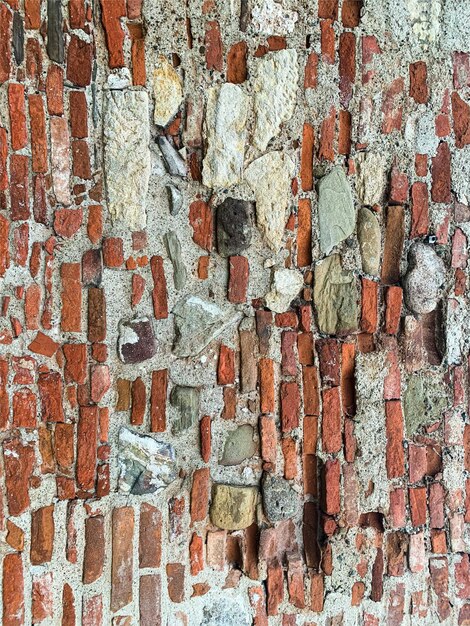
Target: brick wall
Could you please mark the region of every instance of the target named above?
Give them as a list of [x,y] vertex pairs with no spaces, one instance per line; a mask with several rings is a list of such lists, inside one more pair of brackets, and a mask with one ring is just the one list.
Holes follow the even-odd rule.
[[468,244],[470,223],[470,5],[464,0],[265,0],[0,0],[0,461],[1,611],[3,624],[154,626],[375,626],[470,625],[470,481]]

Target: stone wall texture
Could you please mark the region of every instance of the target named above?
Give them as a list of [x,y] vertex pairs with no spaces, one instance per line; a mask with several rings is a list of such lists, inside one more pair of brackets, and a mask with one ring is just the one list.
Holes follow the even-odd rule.
[[0,608],[2,625],[107,626],[470,626],[470,317],[468,247],[470,232],[470,0],[0,0]]

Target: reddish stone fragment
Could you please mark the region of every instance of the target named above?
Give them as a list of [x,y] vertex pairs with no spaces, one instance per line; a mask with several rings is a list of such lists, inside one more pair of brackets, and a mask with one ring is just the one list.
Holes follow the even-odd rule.
[[82,223],[83,215],[83,210],[79,209],[75,210],[71,209],[57,209],[54,214],[54,229],[57,235],[66,238],[72,237],[79,229]]
[[[297,242],[297,263],[298,267],[306,267],[312,263],[312,221],[311,204],[309,199],[300,199],[298,207],[298,219]],[[302,181],[304,181],[305,172],[302,176]],[[313,144],[312,146],[312,156],[313,154]]]
[[395,130],[401,131],[403,111],[402,102],[402,97],[404,86],[403,78],[396,78],[384,93],[383,98],[382,111],[383,115],[382,132],[387,135]]
[[189,211],[189,220],[190,224],[193,229],[193,239],[195,243],[204,249],[210,252],[212,247],[213,225],[213,220],[212,211],[209,207],[208,204],[201,200],[198,200],[191,203]]
[[82,605],[82,619],[81,626],[102,626],[103,622],[103,610],[102,595],[96,595],[90,598],[85,598]]
[[63,263],[61,266],[62,292],[62,300],[61,327],[63,331],[72,332],[81,332],[82,328],[81,319],[82,295],[81,282],[81,267],[80,263]]
[[217,381],[219,385],[233,384],[235,381],[235,354],[234,350],[222,344],[221,343],[220,347],[217,371]]

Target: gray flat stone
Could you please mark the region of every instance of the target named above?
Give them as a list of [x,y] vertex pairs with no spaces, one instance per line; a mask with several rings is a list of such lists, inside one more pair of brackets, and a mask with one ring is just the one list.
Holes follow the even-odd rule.
[[225,443],[222,458],[219,464],[228,466],[237,465],[247,459],[252,457],[255,453],[257,448],[255,441],[253,440],[254,430],[252,426],[248,424],[244,424],[228,434]]
[[377,276],[379,272],[381,251],[381,232],[378,220],[373,212],[365,208],[361,208],[358,212],[358,223],[357,232],[362,260],[362,268],[365,273],[370,275]]
[[157,140],[161,152],[168,172],[171,175],[181,177],[185,177],[187,172],[185,161],[181,155],[173,146],[165,136],[159,136]]
[[338,166],[320,180],[318,185],[319,201],[318,206],[320,237],[320,248],[323,253],[328,254],[334,247],[353,233],[355,226],[355,212],[351,188],[342,167]]
[[199,417],[200,393],[199,389],[192,387],[180,386],[176,386],[171,390],[170,397],[170,403],[179,412],[179,419],[173,422],[173,428],[174,432],[178,433],[191,427]]
[[445,278],[445,267],[443,262],[432,247],[421,242],[415,242],[410,248],[408,255],[408,269],[403,281],[405,300],[408,307],[416,314],[423,314],[431,312],[436,308],[440,295],[440,289],[444,282]]
[[294,517],[297,513],[299,508],[300,502],[299,494],[293,489],[288,481],[283,478],[274,476],[270,474],[264,474],[262,482],[262,490],[263,508],[267,518],[273,523]]
[[171,231],[165,234],[164,238],[167,251],[173,266],[174,274],[174,285],[177,290],[181,290],[185,285],[187,277],[187,271],[182,259],[181,246],[178,237],[174,231]]
[[229,597],[227,591],[223,595],[204,607],[203,612],[203,617],[200,626],[251,626],[252,622],[251,614],[247,607],[243,602],[241,598],[237,599],[233,599]]
[[314,300],[320,332],[333,335],[344,335],[358,330],[358,323],[357,290],[354,276],[351,272],[342,269],[340,254],[335,254],[328,257],[315,266]]

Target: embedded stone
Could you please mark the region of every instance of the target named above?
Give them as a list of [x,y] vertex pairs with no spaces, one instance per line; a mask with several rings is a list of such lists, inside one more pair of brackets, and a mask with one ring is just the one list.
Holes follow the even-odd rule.
[[165,127],[178,111],[183,98],[183,91],[180,77],[176,71],[163,55],[159,55],[156,60],[155,66],[153,86],[155,103],[154,114],[154,118],[155,124]]
[[238,255],[247,248],[249,247],[251,240],[251,216],[253,212],[253,203],[228,197],[217,208],[217,246],[218,252],[222,257],[226,257]]
[[13,15],[12,34],[12,41],[13,49],[15,60],[17,65],[21,65],[24,59],[24,29],[23,20],[19,12],[15,12]]
[[174,421],[173,426],[173,430],[176,432],[180,432],[189,428],[195,423],[199,416],[200,392],[198,388],[183,386],[174,386],[170,394],[170,403],[177,411],[179,415],[179,419]]
[[176,289],[179,290],[183,288],[186,282],[187,276],[186,268],[182,260],[181,247],[178,237],[174,231],[167,232],[164,238],[167,251],[173,266],[174,274],[174,284]]
[[122,427],[119,432],[118,447],[118,460],[120,472],[118,482],[119,491],[137,495],[150,494],[164,488],[176,479],[178,472],[175,451],[172,445],[158,441],[153,436],[141,434],[126,427]]
[[172,185],[167,185],[166,188],[168,194],[168,198],[170,207],[170,211],[171,215],[177,215],[182,207],[183,201],[183,197],[181,191],[176,187]]
[[251,614],[247,607],[240,597],[234,598],[229,597],[226,590],[222,597],[215,597],[214,601],[204,606],[203,613],[203,617],[200,626],[251,626],[252,622]]
[[147,317],[121,322],[119,327],[118,350],[118,354],[122,362],[126,364],[131,364],[143,362],[153,357],[156,352],[156,342],[153,327],[151,322]]
[[256,222],[264,237],[268,246],[276,252],[280,249],[287,219],[287,211],[291,193],[291,180],[295,173],[295,168],[291,158],[283,153],[276,151],[264,155],[251,163],[245,171],[245,178],[254,193],[256,202]]
[[319,202],[318,207],[320,235],[320,248],[323,253],[328,254],[335,246],[353,233],[355,226],[355,213],[353,199],[349,183],[342,167],[337,166],[330,173],[322,178],[318,184]]
[[214,486],[210,512],[211,521],[217,527],[228,530],[239,530],[247,528],[254,522],[258,491],[255,487],[242,487],[220,484]]
[[300,271],[283,268],[275,270],[270,293],[265,296],[266,305],[270,310],[278,313],[282,313],[288,310],[293,299],[297,297],[304,284],[303,274]]
[[356,190],[361,203],[368,206],[372,206],[376,204],[380,204],[383,198],[384,191],[386,184],[386,158],[382,155],[370,153],[359,153],[356,158]]
[[240,313],[224,312],[216,305],[203,300],[197,296],[190,295],[179,301],[173,309],[175,328],[175,341],[173,349],[173,353],[178,357],[196,356],[229,325],[236,323],[241,317]]
[[146,223],[146,215],[145,206],[150,174],[150,157],[149,144],[150,138],[148,112],[148,94],[143,91],[110,91],[105,92],[104,118],[103,123],[105,177],[109,212],[113,222],[121,222],[133,230],[144,230]]
[[375,276],[379,273],[381,249],[381,232],[379,223],[374,213],[365,207],[359,209],[358,214],[358,220],[357,233],[362,260],[362,269],[364,273]]
[[249,98],[239,86],[229,83],[224,83],[221,87],[209,87],[206,111],[206,124],[207,151],[203,164],[203,184],[209,188],[228,187],[240,181],[242,174],[247,124],[246,124],[249,105]]
[[444,282],[445,278],[445,270],[444,263],[431,246],[425,244],[421,242],[415,242],[410,248],[408,255],[408,269],[403,281],[405,300],[408,307],[416,314],[423,314],[431,312],[436,308],[440,295],[440,289]]
[[54,0],[47,0],[47,43],[46,47],[49,58],[59,64],[64,63],[64,40],[62,12],[62,8],[61,3]]
[[263,508],[266,516],[271,523],[294,517],[298,513],[300,501],[299,495],[292,487],[288,481],[283,478],[274,476],[270,474],[264,474],[262,482],[262,490]]
[[171,175],[181,177],[185,177],[187,172],[186,168],[186,164],[180,153],[179,153],[165,136],[159,136],[157,140],[161,152],[168,172]]
[[245,424],[235,429],[234,431],[230,432],[225,441],[222,458],[219,464],[228,466],[237,465],[250,458],[256,453],[257,446],[254,440],[253,441],[254,430],[252,426],[248,424]]
[[253,143],[259,150],[264,151],[271,139],[279,134],[281,125],[290,119],[294,113],[298,80],[297,52],[293,49],[285,49],[264,55],[258,62],[258,67],[253,89],[254,95],[255,128],[253,135]]
[[298,13],[289,9],[286,5],[289,4],[284,0],[277,2],[274,0],[256,0],[251,12],[254,31],[269,35],[281,35],[293,32],[295,25],[298,20]]
[[315,266],[314,301],[317,314],[319,331],[328,334],[344,335],[358,330],[358,323],[357,290],[353,273],[342,268],[340,255],[335,254],[326,258]]
[[420,426],[430,424],[441,420],[443,413],[449,406],[449,400],[446,386],[440,375],[430,375],[432,374],[420,375],[414,374],[408,378],[407,385],[403,395],[403,409],[407,436],[411,437],[416,433]]

